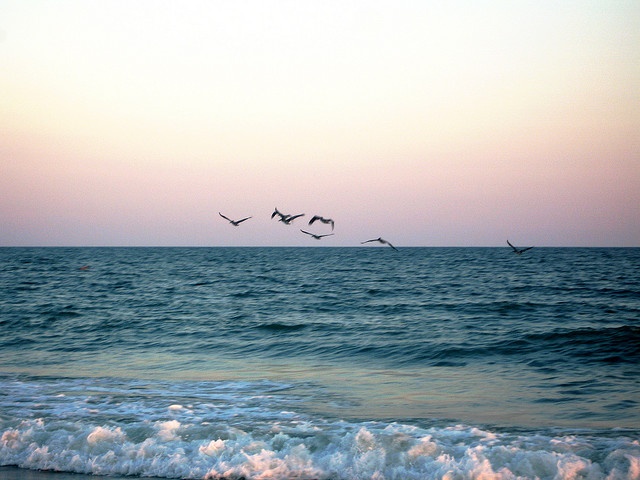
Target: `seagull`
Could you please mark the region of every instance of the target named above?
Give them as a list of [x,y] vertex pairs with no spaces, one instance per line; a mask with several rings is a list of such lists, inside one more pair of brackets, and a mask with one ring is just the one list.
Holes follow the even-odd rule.
[[280,221],[286,224],[286,225],[290,225],[292,221],[299,217],[301,217],[305,215],[303,212],[302,214],[292,215],[285,215],[283,216],[281,215]]
[[297,218],[305,215],[304,213],[302,214],[293,215],[285,214],[281,213],[276,207],[271,215],[271,219],[272,219],[277,215],[281,218],[278,220],[288,225],[292,223],[291,222]]
[[329,234],[325,234],[321,235],[314,234],[301,229],[299,230],[304,233],[313,237],[314,239],[319,240],[323,237],[334,235],[333,233]]
[[219,215],[223,218],[225,219],[232,224],[232,225],[237,227],[242,222],[251,218],[253,218],[251,216],[235,221],[237,220],[234,220],[230,219],[224,215],[219,212]]
[[311,225],[317,220],[325,224],[330,224],[331,226],[332,232],[334,228],[334,220],[329,218],[325,218],[321,216],[318,215],[314,215],[308,224]]
[[520,255],[526,251],[535,247],[532,246],[530,247],[521,248],[517,248],[514,246],[507,240],[508,245],[512,248],[514,253]]
[[395,247],[389,242],[385,240],[380,237],[379,237],[375,239],[366,240],[368,241],[361,242],[361,244],[372,242],[379,242],[379,243],[388,245],[392,248],[397,251],[398,249]]

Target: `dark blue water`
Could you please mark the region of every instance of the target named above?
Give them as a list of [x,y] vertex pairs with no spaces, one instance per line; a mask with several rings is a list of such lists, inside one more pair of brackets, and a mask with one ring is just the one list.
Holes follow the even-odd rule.
[[370,248],[2,248],[0,259],[0,464],[48,470],[181,478],[435,478],[640,478],[640,249],[537,248],[516,256],[507,248]]

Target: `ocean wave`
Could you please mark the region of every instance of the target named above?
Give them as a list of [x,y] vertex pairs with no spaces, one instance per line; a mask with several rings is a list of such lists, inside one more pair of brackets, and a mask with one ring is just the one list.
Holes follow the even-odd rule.
[[120,382],[106,379],[30,381],[22,379],[2,383],[13,399],[3,402],[3,414],[0,423],[0,465],[34,469],[102,475],[123,475],[189,479],[241,479],[280,478],[341,480],[400,478],[409,480],[431,478],[492,479],[536,478],[541,479],[585,478],[594,479],[640,479],[640,440],[631,432],[602,435],[595,431],[569,432],[505,432],[465,425],[446,425],[423,427],[400,423],[342,421],[296,413],[293,398],[277,395],[289,386],[266,382],[232,382],[150,385],[139,382]]
[[[538,333],[510,332],[506,335],[485,334],[473,340],[467,338],[461,341],[457,338],[445,339],[442,334],[424,338],[410,329],[388,328],[377,326],[375,330],[358,329],[354,327],[310,322],[305,323],[289,322],[251,322],[252,330],[280,335],[276,338],[252,333],[247,328],[239,327],[233,334],[242,332],[241,343],[232,341],[228,344],[230,353],[241,354],[246,351],[257,352],[270,357],[303,356],[325,360],[346,359],[364,362],[374,359],[398,366],[421,365],[454,365],[463,366],[470,362],[513,361],[526,364],[562,365],[566,368],[598,363],[634,364],[640,362],[640,327],[628,326],[573,329],[554,329]],[[208,341],[212,346],[218,338]]]
[[309,326],[302,324],[296,324],[274,323],[264,323],[256,326],[257,329],[274,332],[290,332],[302,330]]
[[73,425],[57,429],[47,422],[36,420],[26,422],[18,428],[4,430],[0,440],[0,461],[3,466],[14,465],[23,468],[103,475],[123,475],[189,479],[257,479],[261,478],[300,479],[369,479],[400,478],[408,480],[429,478],[504,479],[528,478],[549,479],[587,478],[592,479],[635,479],[640,477],[640,446],[631,439],[601,440],[571,436],[558,438],[522,437],[507,438],[502,435],[470,427],[460,426],[422,431],[405,425],[342,425],[333,427],[333,431],[306,423],[287,428],[275,426],[270,434],[260,435],[229,427],[219,435],[195,439],[187,438],[197,428],[175,420],[156,422],[146,427],[143,434],[121,426]]
[[610,363],[640,363],[640,327],[628,325],[613,327],[564,329],[558,329],[545,333],[525,335],[525,340],[530,342],[531,348],[543,347],[546,351],[571,357],[587,363],[599,362]]

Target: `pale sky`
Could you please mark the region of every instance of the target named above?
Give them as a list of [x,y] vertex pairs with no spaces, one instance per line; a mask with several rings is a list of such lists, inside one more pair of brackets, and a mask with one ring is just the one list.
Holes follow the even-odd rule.
[[[274,0],[182,1],[0,0],[0,246],[28,245],[351,246],[380,235],[398,246],[488,246],[514,244],[545,246],[640,246],[640,3],[636,1],[425,1]],[[318,241],[299,232],[331,233],[329,225],[307,223],[314,213],[335,219],[335,235]],[[306,213],[289,227],[269,218],[275,207],[286,214]],[[218,211],[232,218],[253,217],[236,228],[219,218]]]

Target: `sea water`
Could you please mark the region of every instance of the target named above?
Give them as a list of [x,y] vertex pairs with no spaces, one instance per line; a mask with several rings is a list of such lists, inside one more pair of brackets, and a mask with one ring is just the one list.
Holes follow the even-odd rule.
[[324,479],[537,478],[640,479],[640,248],[536,248],[518,256],[508,248],[269,248],[249,248],[0,248],[0,465],[23,469],[91,474],[169,478]]

